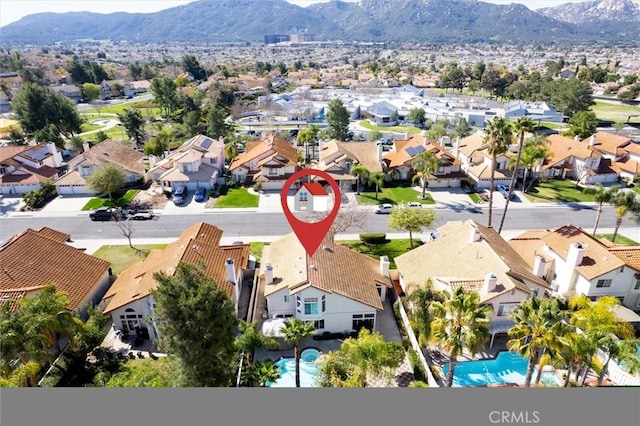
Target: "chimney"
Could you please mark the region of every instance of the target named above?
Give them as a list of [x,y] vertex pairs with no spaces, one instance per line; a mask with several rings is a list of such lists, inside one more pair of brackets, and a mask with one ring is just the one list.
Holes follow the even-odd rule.
[[594,146],[595,142],[595,133],[593,136],[592,134],[589,140],[589,145],[590,147]]
[[85,152],[89,151],[90,147],[89,143],[87,142],[83,142],[82,147],[83,145],[83,152]]
[[490,293],[488,292],[494,291],[497,285],[497,277],[494,273],[490,273],[485,276],[483,289],[485,293]]
[[457,158],[458,158],[459,151],[460,145],[460,137],[458,136],[454,145],[454,157]]
[[227,280],[237,285],[237,281],[235,267],[235,263],[233,258],[228,258],[226,261],[226,270]]
[[57,152],[57,148],[53,142],[49,142],[45,145],[47,145],[47,149],[50,154],[54,154],[54,156]]
[[268,286],[269,285],[273,283],[273,268],[271,264],[267,264],[265,267],[265,274],[264,272],[265,278],[265,282]]
[[581,265],[584,255],[584,249],[582,244],[577,242],[570,245],[567,257],[567,262],[570,267],[579,266]]
[[388,277],[390,276],[389,272],[389,268],[390,262],[388,256],[385,255],[380,257],[380,272],[383,276]]
[[577,135],[575,135],[573,139],[575,140],[573,141],[579,142],[580,140],[579,136]]
[[546,267],[546,261],[544,257],[538,255],[535,258],[534,264],[533,271],[534,274],[539,277],[543,277],[545,275]]
[[479,229],[475,228],[473,228],[470,235],[470,243],[477,242],[478,242],[481,240],[482,236],[481,232]]
[[383,146],[381,142],[377,143],[377,161],[380,162],[382,161],[383,151]]

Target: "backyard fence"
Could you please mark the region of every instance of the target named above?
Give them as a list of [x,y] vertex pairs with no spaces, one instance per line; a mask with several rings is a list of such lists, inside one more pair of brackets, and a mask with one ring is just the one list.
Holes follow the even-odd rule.
[[[640,378],[636,376],[629,373],[622,368],[613,360],[609,362],[607,375],[610,381],[614,383],[617,386],[640,386]],[[605,362],[607,358],[607,354],[605,354],[602,350],[598,349],[596,354],[600,361]]]

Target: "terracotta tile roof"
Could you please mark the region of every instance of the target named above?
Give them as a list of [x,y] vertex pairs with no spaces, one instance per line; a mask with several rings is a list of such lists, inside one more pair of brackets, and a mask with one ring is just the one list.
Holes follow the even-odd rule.
[[624,262],[628,266],[640,272],[640,246],[616,246],[614,247],[610,247],[608,250]]
[[[486,293],[480,292],[481,300],[485,301],[505,292],[516,289],[528,294],[532,293],[522,281],[527,280],[548,289],[548,284],[532,273],[531,269],[526,263],[495,230],[482,226],[471,220],[449,222],[438,229],[440,237],[395,258],[395,262],[409,293],[414,286],[421,286],[430,278],[435,285],[438,281],[442,283],[452,283],[459,286],[477,286],[477,282],[484,282],[485,274],[494,273],[498,278],[497,291]],[[481,232],[481,241],[471,242],[471,233],[476,229]]]
[[[588,146],[593,136],[594,140],[594,145],[589,149],[600,151],[611,154],[615,154],[619,153],[619,150],[630,144],[634,144],[633,140],[628,137],[617,135],[602,131],[599,131],[590,137],[583,140],[582,143]],[[636,152],[633,146],[630,148]]]
[[622,172],[626,172],[634,175],[640,173],[640,162],[639,162],[628,157],[624,157],[611,164],[611,168],[618,173]]
[[269,263],[273,268],[274,283],[265,286],[265,297],[287,287],[294,293],[310,286],[331,293],[335,293],[378,309],[383,309],[375,284],[391,287],[392,281],[380,273],[378,261],[366,255],[356,252],[345,246],[332,242],[327,235],[322,244],[313,256],[308,256],[295,234],[292,233],[275,241],[265,248],[262,259],[261,279],[264,279],[264,267]]
[[341,152],[350,153],[349,157],[357,159],[357,162],[365,166],[371,173],[382,172],[383,169],[381,162],[377,160],[377,147],[375,143],[369,142],[336,142]]
[[35,184],[44,182],[48,179],[56,177],[58,173],[58,170],[49,166],[44,165],[38,168],[36,168],[23,164],[17,165],[16,169],[9,174],[0,177],[0,182],[6,184],[10,183],[17,184]]
[[59,231],[53,229],[48,227],[43,227],[36,231],[41,235],[58,242],[65,243],[70,240],[70,235],[66,233]]
[[70,171],[66,173],[57,179],[54,183],[56,186],[61,185],[86,185],[86,180],[78,171],[74,170],[75,171]]
[[460,140],[459,151],[467,156],[471,156],[474,151],[478,150],[485,145],[484,138],[477,134],[473,134]]
[[458,165],[461,163],[454,156],[444,149],[431,141],[427,141],[426,137],[419,135],[412,135],[409,139],[396,141],[395,150],[390,152],[383,156],[383,159],[389,168],[395,168],[411,162],[417,153],[411,154],[410,149],[422,146],[428,151],[433,152],[443,166]]
[[581,265],[576,267],[577,272],[588,280],[592,280],[606,273],[622,267],[625,263],[618,257],[611,252],[609,248],[580,228],[572,225],[566,225],[552,230],[542,231],[538,238],[532,234],[528,234],[526,238],[519,236],[510,241],[511,246],[519,253],[528,260],[529,264],[532,265],[536,254],[541,255],[550,260],[549,253],[544,254],[546,250],[550,250],[561,258],[566,261],[570,245],[580,243],[585,250]]
[[142,161],[143,154],[137,151],[125,146],[119,140],[106,140],[90,148],[88,151],[81,154],[69,162],[70,167],[82,165],[87,165],[100,166],[106,163],[110,163],[115,164],[130,172],[145,175],[145,167]]
[[201,181],[207,181],[218,178],[218,169],[215,167],[205,163],[201,163],[197,172],[184,173],[179,168],[175,167],[171,168],[162,174],[158,179],[162,181],[178,182]]
[[4,162],[12,158],[18,154],[28,149],[28,146],[0,146],[0,162]]
[[70,301],[69,310],[77,310],[85,299],[94,289],[110,267],[108,262],[86,254],[82,251],[68,245],[60,240],[62,234],[52,230],[43,229],[43,233],[30,229],[16,236],[0,249],[0,256],[2,260],[2,266],[0,270],[0,290],[13,290],[50,284],[55,284],[56,290],[68,292]]
[[18,308],[21,300],[25,297],[32,294],[45,287],[45,285],[39,286],[24,288],[5,290],[0,289],[0,307],[2,307],[5,303],[9,302],[9,312],[15,312]]
[[548,158],[542,168],[547,169],[573,156],[580,159],[584,159],[588,158],[592,155],[592,151],[588,148],[588,144],[581,142],[559,135],[551,135],[546,138],[546,145],[550,153],[550,158]]
[[242,166],[247,168],[246,164],[253,160],[260,159],[267,155],[272,155],[276,152],[278,157],[286,160],[288,165],[293,165],[297,164],[298,157],[298,153],[296,148],[292,146],[289,142],[275,135],[272,135],[261,140],[251,149],[237,156],[230,165],[229,170],[234,170]]
[[227,292],[228,296],[233,298],[234,284],[228,281],[226,273],[226,259],[233,258],[237,268],[245,269],[248,263],[249,255],[249,244],[222,246],[218,245],[224,231],[206,222],[201,222],[186,229],[176,241],[171,243],[163,250],[152,250],[145,260],[136,263],[121,273],[103,298],[107,303],[105,314],[147,296],[157,287],[157,283],[153,277],[153,272],[162,271],[169,275],[173,275],[180,261],[192,264],[197,264],[202,261],[206,266],[205,273]]

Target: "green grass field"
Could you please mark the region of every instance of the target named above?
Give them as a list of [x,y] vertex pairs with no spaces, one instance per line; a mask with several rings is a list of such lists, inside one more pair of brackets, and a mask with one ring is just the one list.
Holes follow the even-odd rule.
[[224,188],[215,204],[213,208],[245,208],[258,207],[259,201],[259,196],[252,194],[250,194],[246,188],[230,188],[226,194],[224,194]]
[[[358,252],[368,255],[377,260],[384,255],[388,256],[390,261],[390,268],[395,269],[394,259],[410,250],[409,244],[409,239],[397,239],[395,240],[387,240],[387,242],[383,244],[366,244],[359,240],[338,241],[338,243],[346,245]],[[414,237],[413,242],[413,248],[418,247],[424,243],[420,240]]]
[[153,244],[139,245],[133,245],[141,251],[138,253],[127,245],[105,245],[100,247],[93,255],[110,263],[113,271],[114,275],[118,275],[124,270],[133,264],[141,260],[145,259],[151,250],[163,250],[168,244]]
[[[595,102],[597,103],[590,108],[596,114],[597,118],[604,121],[619,122],[626,122],[630,114],[640,114],[640,107],[618,103],[598,101]],[[640,116],[632,117],[628,122],[631,123],[640,124]]]
[[361,126],[369,130],[375,131],[386,132],[410,133],[417,134],[422,130],[417,127],[411,126],[393,126],[389,127],[383,126],[376,126],[372,124],[367,120],[363,120],[359,122]]
[[127,190],[121,197],[115,198],[111,200],[107,197],[101,198],[96,197],[89,200],[82,209],[82,211],[94,210],[108,204],[109,204],[110,200],[114,205],[127,206],[131,201],[139,192],[139,190]]
[[359,204],[364,205],[376,205],[385,203],[396,204],[398,205],[406,203],[410,201],[416,201],[425,204],[435,204],[435,202],[429,193],[426,194],[426,199],[422,200],[418,198],[421,192],[417,191],[411,187],[395,187],[391,188],[382,188],[378,194],[378,198],[376,201],[375,191],[363,191],[357,198]]
[[589,202],[593,201],[593,194],[587,193],[581,188],[576,186],[576,185],[573,181],[563,180],[554,180],[549,182],[539,183],[530,189],[525,195],[531,202]]
[[144,117],[150,116],[151,117],[157,117],[161,116],[161,110],[152,103],[147,101],[138,101],[140,102],[123,103],[115,105],[108,105],[82,110],[82,113],[91,114],[95,114],[99,116],[102,114],[122,114],[125,109],[138,109]]

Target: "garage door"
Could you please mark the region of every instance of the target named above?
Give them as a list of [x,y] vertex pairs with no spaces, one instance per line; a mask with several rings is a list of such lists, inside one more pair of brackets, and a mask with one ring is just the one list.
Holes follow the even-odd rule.
[[284,182],[264,182],[262,185],[262,189],[265,190],[278,190],[282,189]]

